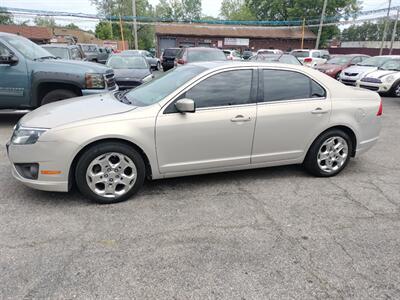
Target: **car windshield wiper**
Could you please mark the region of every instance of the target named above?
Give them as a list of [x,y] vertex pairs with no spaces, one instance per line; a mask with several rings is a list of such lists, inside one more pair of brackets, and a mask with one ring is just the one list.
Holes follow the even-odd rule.
[[58,59],[56,57],[52,56],[42,56],[44,57],[39,57],[34,59],[34,61],[45,59]]
[[123,103],[126,104],[132,105],[133,103],[127,99],[126,94],[131,90],[127,89],[129,90],[121,91],[117,92],[114,94],[117,99],[118,100]]

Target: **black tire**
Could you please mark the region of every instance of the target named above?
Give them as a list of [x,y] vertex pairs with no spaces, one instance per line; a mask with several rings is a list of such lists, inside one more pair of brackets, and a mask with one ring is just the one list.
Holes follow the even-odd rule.
[[[353,149],[353,144],[348,134],[341,130],[337,129],[332,129],[322,134],[314,141],[309,150],[303,163],[304,168],[311,174],[317,177],[331,177],[335,176],[341,172],[347,165],[350,159]],[[338,170],[330,172],[330,173],[323,170],[319,167],[318,160],[319,151],[325,141],[333,137],[341,137],[346,141],[348,149],[347,153],[347,157],[344,163]]]
[[[75,178],[76,184],[80,192],[86,197],[100,204],[109,204],[116,203],[128,200],[132,196],[141,188],[144,182],[146,173],[144,160],[140,154],[133,148],[123,143],[115,142],[103,142],[105,143],[98,144],[86,150],[78,160],[75,171]],[[116,152],[128,156],[135,165],[137,173],[136,176],[136,181],[129,191],[122,195],[114,198],[109,198],[101,196],[92,191],[87,182],[86,175],[87,170],[93,160],[94,160],[99,156],[110,152]]]
[[159,71],[160,71],[161,67],[161,65],[159,61],[156,66],[156,70]]
[[400,82],[395,82],[390,90],[387,94],[389,96],[396,97],[400,97]]
[[43,105],[54,102],[70,98],[77,97],[78,95],[74,92],[70,90],[62,89],[55,89],[57,90],[53,90],[44,95],[44,96],[41,101],[41,105]]
[[340,81],[340,78],[341,72],[338,72],[335,77],[336,80]]

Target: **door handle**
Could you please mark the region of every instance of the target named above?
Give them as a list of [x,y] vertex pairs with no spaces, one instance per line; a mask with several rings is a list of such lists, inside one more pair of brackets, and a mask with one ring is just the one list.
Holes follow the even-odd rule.
[[310,112],[313,114],[324,114],[328,113],[328,110],[324,110],[321,108],[317,108],[314,110]]
[[238,115],[230,120],[232,121],[230,122],[247,122],[251,120],[251,118],[249,117],[245,117],[242,115]]

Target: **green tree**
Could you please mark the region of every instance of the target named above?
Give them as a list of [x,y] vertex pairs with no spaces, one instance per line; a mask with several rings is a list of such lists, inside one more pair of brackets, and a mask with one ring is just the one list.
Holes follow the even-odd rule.
[[79,30],[80,30],[79,26],[75,25],[77,24],[71,23],[65,26],[64,27],[68,29]]
[[177,21],[181,21],[200,20],[202,17],[201,13],[202,9],[201,0],[160,0],[159,4],[156,7],[155,12],[155,16],[163,19]]
[[10,13],[4,8],[0,7],[0,24],[8,25],[9,24],[13,24],[13,15]]
[[[312,20],[319,19],[321,15],[324,0],[245,0],[246,5],[255,16],[257,20],[297,20],[305,18],[308,20]],[[329,0],[326,9],[326,17],[340,17],[347,18],[357,13],[360,8],[360,4],[358,0]],[[320,46],[324,46],[328,40],[338,33],[338,28],[336,27],[324,27],[322,33]],[[311,31],[317,32],[319,28],[313,27]]]
[[95,36],[100,39],[104,40],[108,40],[113,38],[112,31],[112,29],[109,23],[107,22],[101,21],[96,25],[95,32]]
[[256,20],[256,19],[255,15],[251,12],[248,6],[246,5],[245,0],[223,0],[221,4],[220,12],[220,16],[228,20],[239,20],[237,21],[244,20],[242,21],[251,20]]
[[[108,25],[101,25],[97,31],[96,29],[96,35],[100,36],[109,37],[106,27],[108,26],[109,30],[112,34],[111,38],[121,40],[121,36],[118,16],[128,16],[132,15],[132,0],[91,0],[96,7],[100,16],[108,19],[112,17],[113,24],[110,28],[109,22],[103,22]],[[148,25],[138,24],[138,43],[140,48],[145,49],[154,47],[154,26],[150,24]],[[153,7],[149,4],[148,0],[136,0],[136,6],[137,16],[144,17],[154,17]],[[127,22],[123,21],[123,29],[124,37],[129,43],[132,48],[133,46],[133,27],[132,22]]]
[[[342,31],[342,40],[345,41],[381,41],[383,37],[384,24],[384,20],[381,20],[377,22],[371,22],[367,21],[360,25],[352,25]],[[390,20],[388,25],[389,31],[388,30],[387,40],[391,39],[392,30],[394,25],[394,20]],[[398,26],[397,29],[396,36],[398,36],[400,32],[400,28]]]
[[54,18],[52,17],[41,17],[37,16],[39,17],[35,17],[34,22],[36,26],[46,27],[53,28],[57,26],[57,25]]

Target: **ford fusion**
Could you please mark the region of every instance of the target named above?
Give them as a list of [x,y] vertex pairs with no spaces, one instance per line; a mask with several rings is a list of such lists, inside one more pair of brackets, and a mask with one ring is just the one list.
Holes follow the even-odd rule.
[[14,178],[30,187],[42,190],[66,192],[75,184],[83,195],[100,203],[114,203],[128,199],[140,189],[146,178],[155,179],[292,164],[302,164],[309,173],[321,177],[335,176],[344,169],[351,158],[368,150],[378,141],[381,124],[382,106],[380,96],[375,92],[346,86],[327,76],[321,76],[318,71],[301,66],[252,62],[248,64],[238,63],[209,62],[200,64],[189,64],[166,74],[133,90],[76,98],[46,105],[24,116],[16,126],[7,148]]

